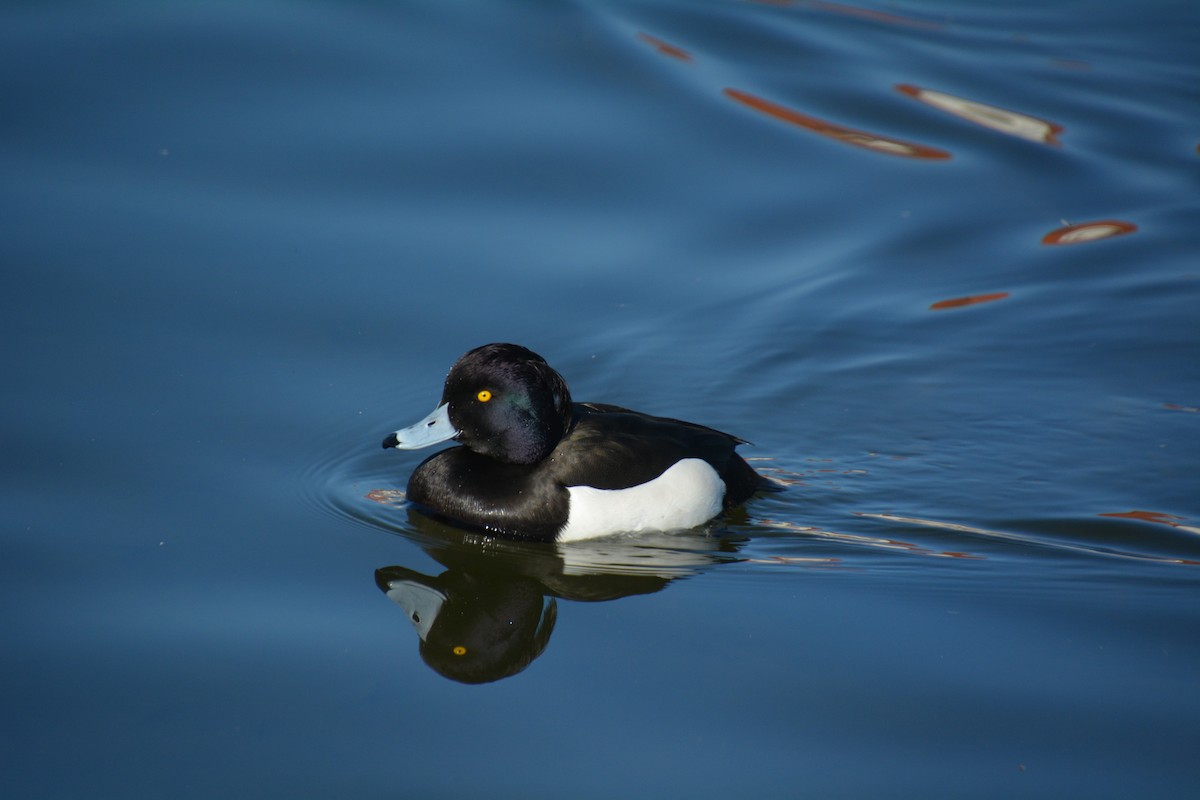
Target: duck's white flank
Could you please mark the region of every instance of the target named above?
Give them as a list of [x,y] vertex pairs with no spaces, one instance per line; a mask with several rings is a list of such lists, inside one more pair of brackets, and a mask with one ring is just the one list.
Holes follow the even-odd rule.
[[680,461],[650,482],[625,489],[604,490],[586,486],[568,487],[570,502],[568,521],[559,534],[558,541],[572,541],[625,532],[677,530],[696,527],[721,513],[725,484],[714,469],[702,459],[689,458]]

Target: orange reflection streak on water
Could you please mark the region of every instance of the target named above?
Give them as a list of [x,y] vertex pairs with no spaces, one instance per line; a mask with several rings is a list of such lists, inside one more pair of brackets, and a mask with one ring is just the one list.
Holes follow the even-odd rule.
[[939,29],[943,27],[940,23],[900,15],[841,3],[827,2],[823,0],[809,0],[805,5],[819,10],[866,19],[887,24],[909,27],[916,27],[930,29]]
[[771,556],[764,558],[748,558],[742,559],[742,563],[797,566],[815,569],[843,569],[842,559],[834,557],[804,557],[782,556]]
[[649,34],[642,32],[637,34],[637,38],[647,44],[653,47],[661,54],[683,61],[692,61],[692,55],[687,51]]
[[1179,411],[1187,413],[1200,413],[1200,407],[1186,406],[1174,403],[1164,403],[1163,407],[1168,410]]
[[946,93],[907,84],[896,84],[895,90],[922,103],[959,118],[1015,137],[1056,146],[1061,144],[1057,137],[1065,129],[1059,124],[1021,113],[962,98]]
[[1008,298],[1011,294],[1008,292],[996,292],[949,299],[936,302],[930,305],[929,310],[940,310],[956,308],[977,304],[995,301]]
[[[1200,561],[1178,558],[1162,557],[1084,544],[1070,544],[1060,541],[1051,541],[1032,536],[981,528],[957,523],[909,517],[886,513],[852,512],[857,516],[905,524],[912,524],[984,536],[1025,545],[1050,546],[1060,549],[1108,557],[1113,557],[1130,560],[1193,566],[1200,566]],[[1185,528],[1187,530],[1200,533],[1200,529]],[[1121,516],[1119,513],[1109,516]]]
[[1069,59],[1061,58],[1050,60],[1050,65],[1060,69],[1074,71],[1089,71],[1093,68],[1091,63],[1076,59]]
[[402,490],[388,489],[379,489],[368,492],[363,498],[383,505],[396,506],[402,506],[406,498],[405,494]]
[[1097,516],[1106,517],[1131,519],[1163,525],[1200,535],[1200,527],[1182,524],[1187,518],[1159,512],[1133,510],[1126,512],[1102,513]]
[[752,0],[763,5],[785,6],[794,5],[821,11],[859,18],[892,25],[930,29],[940,29],[944,26],[940,23],[841,3],[829,2],[825,0]]
[[1064,226],[1047,233],[1040,242],[1045,245],[1063,245],[1081,243],[1124,235],[1137,231],[1138,227],[1133,223],[1117,220],[1103,220]]
[[[915,543],[884,537],[875,537],[831,531],[811,526],[805,526],[785,521],[764,518],[757,520],[760,524],[809,536],[820,539],[867,546],[880,549],[905,551],[911,554],[942,558],[981,560],[986,557],[959,551],[936,551]],[[755,563],[789,563],[790,560],[772,559],[755,560]]]
[[847,127],[806,115],[786,107],[737,89],[727,88],[723,93],[728,97],[758,112],[847,144],[887,155],[919,159],[942,160],[951,158],[950,152],[927,146],[908,142]]

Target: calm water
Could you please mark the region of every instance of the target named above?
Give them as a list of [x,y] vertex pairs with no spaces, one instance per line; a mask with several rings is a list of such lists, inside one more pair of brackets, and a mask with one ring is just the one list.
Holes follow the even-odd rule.
[[[1181,798],[1200,780],[1200,13],[1192,2],[648,2],[23,4],[0,10],[5,355],[3,601],[5,797],[462,797]],[[516,341],[543,353],[569,380],[576,396],[696,420],[754,441],[744,453],[788,487],[701,531],[558,548],[479,540],[409,515],[398,492],[423,454],[380,450],[382,435],[430,411],[452,360],[484,341]],[[455,641],[470,641],[475,663],[445,655]],[[388,591],[426,615],[415,627]]]

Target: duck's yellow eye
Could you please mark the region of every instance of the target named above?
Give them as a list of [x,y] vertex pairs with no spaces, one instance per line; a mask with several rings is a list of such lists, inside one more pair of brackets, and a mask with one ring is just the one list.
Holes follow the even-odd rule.
[[492,397],[492,393],[488,390],[484,389],[477,393],[477,399],[481,402],[488,402]]
[[460,645],[453,647],[452,652],[454,655],[459,656],[465,655],[468,649]]

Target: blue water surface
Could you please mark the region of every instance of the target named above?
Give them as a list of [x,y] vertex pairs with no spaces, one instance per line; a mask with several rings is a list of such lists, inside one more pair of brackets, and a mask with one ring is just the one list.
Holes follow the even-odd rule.
[[[8,3],[0,12],[4,368],[3,603],[5,797],[460,797],[1180,798],[1200,781],[1200,47],[1200,12],[1191,2],[887,2],[255,2]],[[381,450],[381,438],[431,410],[453,359],[487,341],[517,341],[546,356],[577,397],[698,421],[755,442],[742,452],[785,488],[699,530],[558,547],[498,541],[441,526],[406,509],[401,491],[423,454]],[[394,586],[423,586],[441,605],[416,622]]]

